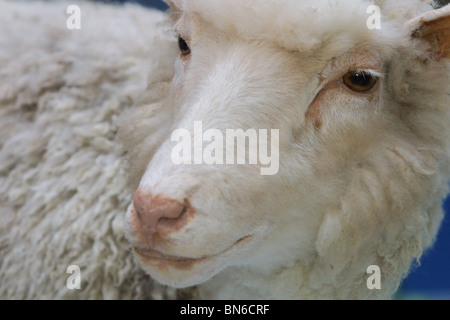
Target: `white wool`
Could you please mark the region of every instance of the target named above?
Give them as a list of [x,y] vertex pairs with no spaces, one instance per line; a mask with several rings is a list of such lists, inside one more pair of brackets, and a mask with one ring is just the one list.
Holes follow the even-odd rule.
[[180,0],[180,7],[187,13],[200,15],[206,21],[226,33],[235,33],[246,39],[257,39],[274,42],[290,50],[302,50],[303,52],[319,48],[323,43],[332,40],[336,45],[343,41],[345,46],[349,41],[362,41],[369,43],[378,37],[391,38],[391,42],[399,39],[395,34],[387,34],[380,32],[373,32],[367,28],[368,7],[373,4],[378,5],[383,13],[383,24],[394,24],[398,26],[422,13],[430,10],[429,1],[417,0],[391,1],[381,0],[377,1],[365,0],[270,0],[262,2],[257,0],[252,0],[243,2],[238,0],[227,1],[215,0],[206,0],[186,1]]
[[[160,298],[170,296],[170,291],[160,289],[141,271],[134,260],[124,236],[124,214],[131,198],[121,166],[122,152],[116,140],[119,115],[136,105],[150,103],[158,99],[166,93],[172,72],[172,62],[165,53],[173,49],[173,42],[165,26],[163,13],[148,10],[132,5],[121,7],[79,3],[82,9],[82,30],[70,31],[66,28],[66,2],[50,3],[11,1],[0,1],[0,22],[0,139],[0,297],[18,299],[89,298],[93,299]],[[70,290],[66,287],[67,269],[71,264],[81,267],[81,290]]]
[[[131,5],[120,7],[82,3],[82,30],[70,31],[65,28],[67,2],[43,3],[0,0],[0,148],[0,298],[135,298],[174,298],[176,291],[156,285],[137,265],[124,235],[132,242],[135,235],[124,219],[133,192],[139,184],[181,196],[189,182],[197,187],[191,203],[207,213],[192,221],[192,233],[182,231],[172,238],[184,255],[201,256],[206,249],[217,252],[228,242],[250,231],[256,240],[253,246],[231,258],[224,257],[209,276],[202,270],[193,270],[199,285],[193,297],[246,299],[251,298],[391,298],[412,263],[433,243],[442,218],[441,202],[448,190],[450,149],[448,63],[428,60],[426,43],[411,40],[407,22],[432,8],[427,1],[283,0],[175,0],[174,18],[182,11],[208,42],[192,40],[192,65],[185,76],[186,63],[180,60],[167,15]],[[267,179],[251,175],[248,167],[214,168],[206,171],[204,166],[173,168],[168,160],[170,130],[197,117],[219,126],[223,124],[266,126],[295,129],[292,137],[281,131],[281,147],[284,152],[279,175]],[[347,53],[356,48],[367,50],[390,71],[376,70],[384,77],[378,109],[371,109],[375,102],[342,94],[331,96],[336,103],[322,115],[323,131],[319,134],[303,121],[317,82],[361,56]],[[368,32],[366,7],[374,3],[382,9],[384,28]],[[365,284],[368,265],[381,266],[383,290],[368,290]],[[68,265],[80,265],[82,274],[82,291],[70,291],[66,287]],[[142,263],[142,267],[158,281],[183,288],[187,275],[179,272],[171,280]],[[244,97],[245,110],[232,97]],[[211,72],[213,62],[217,70],[231,73]],[[217,51],[220,40],[227,45]],[[243,72],[236,75],[231,72],[237,68]],[[260,112],[251,111],[258,104]]]

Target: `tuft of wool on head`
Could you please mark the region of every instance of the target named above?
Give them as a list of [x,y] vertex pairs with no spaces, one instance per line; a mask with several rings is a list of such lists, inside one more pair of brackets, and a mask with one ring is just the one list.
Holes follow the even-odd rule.
[[[270,0],[262,2],[255,0],[244,1],[234,0],[229,1],[213,0],[182,0],[176,1],[185,13],[198,15],[205,21],[226,33],[235,33],[245,39],[257,39],[274,42],[290,50],[298,50],[306,52],[319,48],[323,43],[333,38],[333,42],[338,43],[343,40],[347,43],[350,37],[352,41],[364,39],[369,42],[378,37],[386,37],[393,40],[397,34],[378,32],[374,33],[366,27],[370,6],[376,5],[380,8],[386,28],[392,31],[392,23],[398,27],[404,24],[409,20],[431,9],[431,2],[420,0],[403,0],[399,1],[379,0],[375,1],[367,0]],[[211,12],[220,12],[220,14],[211,14]]]

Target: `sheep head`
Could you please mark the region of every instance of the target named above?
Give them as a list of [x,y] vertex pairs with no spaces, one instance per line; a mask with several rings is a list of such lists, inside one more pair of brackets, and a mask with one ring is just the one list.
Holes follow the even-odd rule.
[[[136,161],[133,169],[143,174],[128,213],[129,239],[144,270],[161,283],[180,288],[201,284],[214,277],[223,277],[221,286],[231,283],[234,289],[242,284],[249,297],[321,298],[388,297],[393,294],[415,258],[432,243],[442,218],[441,202],[447,191],[449,155],[449,128],[448,67],[450,10],[448,6],[435,11],[425,2],[375,1],[381,10],[383,25],[372,31],[367,25],[367,1],[288,1],[224,1],[170,0],[177,23],[175,28],[179,49],[170,93],[162,104],[146,107],[148,117],[135,118],[131,129],[126,129],[145,141],[158,139],[145,166]],[[200,155],[207,154],[205,147],[219,141],[227,129],[277,130],[279,135],[268,139],[267,154],[279,151],[279,165],[273,174],[261,175],[261,162],[241,164],[174,163],[174,132],[180,128],[192,136],[188,150],[200,147]],[[383,290],[369,290],[366,285],[366,268],[371,265],[381,266]],[[137,134],[149,121],[159,122],[159,130]],[[221,148],[236,148],[223,140],[210,156],[215,157]],[[197,135],[198,131],[211,133],[208,137]]]

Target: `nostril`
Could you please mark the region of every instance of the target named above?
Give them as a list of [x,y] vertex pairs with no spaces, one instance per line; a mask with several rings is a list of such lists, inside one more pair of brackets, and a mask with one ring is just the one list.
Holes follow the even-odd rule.
[[184,225],[183,221],[186,220],[187,216],[194,212],[194,210],[189,201],[185,198],[183,202],[177,200],[165,197],[162,195],[153,196],[151,193],[138,190],[135,195],[134,200],[134,205],[137,216],[142,224],[147,228],[147,232],[155,233],[158,230],[164,230],[169,231],[172,229],[178,229],[178,227]]
[[157,225],[165,226],[169,226],[175,224],[184,219],[185,216],[192,210],[188,201],[185,198],[184,203],[181,207],[175,209],[175,207],[172,212],[168,214],[162,215],[161,216],[157,222]]
[[185,212],[187,211],[187,207],[185,206],[184,205],[181,209],[181,211],[176,209],[172,211],[169,213],[161,215],[161,216],[158,221],[158,222],[163,221],[171,221],[176,220],[182,217]]

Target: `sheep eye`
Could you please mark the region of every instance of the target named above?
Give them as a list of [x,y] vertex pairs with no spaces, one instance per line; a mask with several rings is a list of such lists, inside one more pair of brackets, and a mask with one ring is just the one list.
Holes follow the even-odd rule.
[[190,54],[191,52],[191,51],[185,39],[182,38],[184,37],[178,36],[178,45],[181,52],[183,56],[186,56]]
[[343,76],[343,81],[346,86],[353,91],[360,93],[365,93],[369,91],[377,84],[378,78],[367,72],[363,71],[351,71]]

